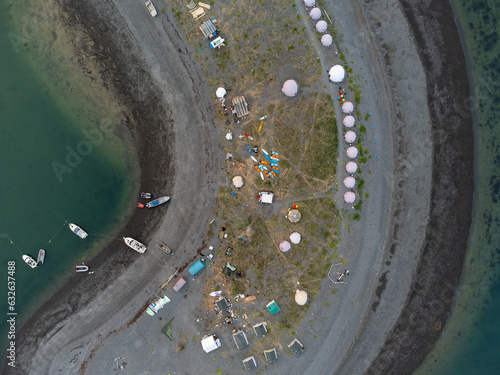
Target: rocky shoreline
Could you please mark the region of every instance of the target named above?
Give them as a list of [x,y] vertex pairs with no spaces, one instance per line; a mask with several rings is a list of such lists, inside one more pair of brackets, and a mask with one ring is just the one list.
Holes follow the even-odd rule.
[[449,313],[462,270],[472,218],[472,202],[474,189],[473,178],[473,136],[472,119],[468,103],[470,92],[462,46],[451,8],[447,1],[430,3],[425,1],[412,2],[401,0],[400,4],[416,40],[421,60],[426,70],[428,94],[428,105],[432,118],[433,158],[432,185],[430,217],[427,227],[424,247],[405,307],[377,357],[365,373],[370,374],[411,374],[418,368],[439,338]]

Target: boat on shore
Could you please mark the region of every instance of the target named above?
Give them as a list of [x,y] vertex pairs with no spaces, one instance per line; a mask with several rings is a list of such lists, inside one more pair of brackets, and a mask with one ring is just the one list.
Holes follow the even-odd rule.
[[75,266],[76,268],[76,272],[87,272],[89,268],[87,268],[89,267],[85,265],[81,265],[79,266]]
[[37,263],[38,264],[43,264],[44,262],[45,255],[45,251],[44,249],[40,249],[38,254]]
[[124,242],[131,248],[140,253],[144,253],[146,251],[147,247],[143,244],[136,240],[130,237],[123,237]]
[[25,262],[32,268],[33,268],[37,267],[37,263],[31,256],[27,255],[23,255],[22,257],[24,261]]
[[157,14],[157,12],[154,6],[151,1],[146,1],[145,4],[152,16],[155,17]]
[[152,198],[152,194],[150,193],[145,192],[141,192],[140,194],[140,198],[143,199],[150,199]]
[[157,199],[146,204],[147,209],[148,208],[151,208],[156,207],[169,201],[170,199],[169,195],[164,197],[161,197]]
[[72,231],[78,236],[82,239],[85,239],[88,235],[88,233],[81,228],[81,227],[75,224],[71,223],[69,223],[69,227],[71,231]]

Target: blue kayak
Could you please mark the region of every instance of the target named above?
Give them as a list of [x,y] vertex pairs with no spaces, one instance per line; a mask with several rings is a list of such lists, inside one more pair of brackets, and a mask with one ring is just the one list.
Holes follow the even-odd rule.
[[247,144],[247,148],[250,154],[253,155],[254,155],[254,153],[251,148],[249,144]]

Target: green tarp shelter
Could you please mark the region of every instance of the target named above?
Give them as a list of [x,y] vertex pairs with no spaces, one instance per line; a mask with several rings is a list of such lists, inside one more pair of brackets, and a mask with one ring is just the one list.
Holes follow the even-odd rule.
[[173,318],[162,328],[161,332],[167,336],[171,341],[173,340],[172,335],[172,330],[173,322],[174,318]]

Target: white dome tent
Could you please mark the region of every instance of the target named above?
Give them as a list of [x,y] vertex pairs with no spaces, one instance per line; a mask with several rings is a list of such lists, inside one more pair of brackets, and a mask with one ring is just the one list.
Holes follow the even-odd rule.
[[296,292],[295,297],[295,301],[298,305],[302,306],[306,304],[308,301],[308,297],[307,292],[297,289]]
[[344,201],[347,203],[354,203],[356,196],[354,192],[349,191],[344,193]]
[[280,242],[279,247],[280,251],[282,252],[286,252],[290,251],[291,247],[291,245],[287,240]]
[[345,113],[349,114],[353,112],[354,107],[352,103],[353,102],[344,102],[342,106],[342,112]]
[[356,133],[352,131],[347,131],[345,134],[345,141],[350,144],[356,141]]
[[356,158],[358,156],[358,152],[359,152],[357,148],[353,146],[351,147],[349,147],[346,151],[347,156],[352,159]]
[[333,39],[331,35],[329,34],[324,34],[321,38],[321,44],[324,46],[328,46],[332,45]]
[[351,161],[346,164],[346,171],[351,174],[355,173],[357,171],[358,167],[357,163]]
[[283,84],[282,91],[285,95],[289,97],[293,97],[297,94],[298,90],[298,85],[296,81],[291,79],[289,80],[288,80]]
[[343,119],[343,122],[344,126],[349,127],[353,127],[355,123],[355,118],[353,116],[349,115]]
[[296,232],[295,232],[290,235],[290,241],[294,244],[299,244],[301,240],[301,236],[300,233]]
[[345,75],[345,71],[343,67],[339,65],[334,65],[329,71],[329,77],[331,81],[335,83],[339,83],[344,79]]
[[316,30],[321,33],[324,33],[327,29],[327,25],[326,21],[321,20],[317,22],[316,26]]
[[227,92],[223,87],[219,87],[216,91],[216,95],[219,99],[224,97]]
[[312,20],[317,20],[321,18],[321,12],[320,8],[316,7],[311,10],[309,15]]
[[304,3],[306,7],[313,7],[315,4],[315,0],[304,0]]
[[350,189],[354,188],[356,181],[354,177],[351,176],[347,176],[343,181],[343,183],[345,187]]

